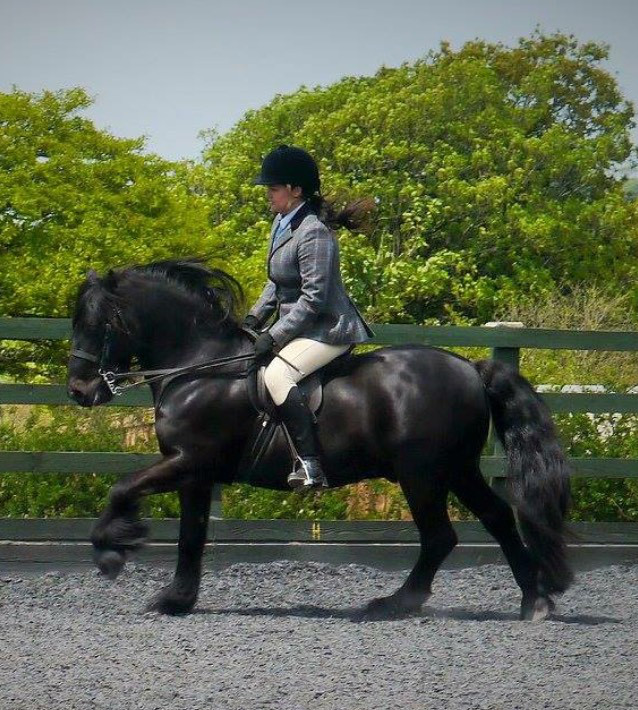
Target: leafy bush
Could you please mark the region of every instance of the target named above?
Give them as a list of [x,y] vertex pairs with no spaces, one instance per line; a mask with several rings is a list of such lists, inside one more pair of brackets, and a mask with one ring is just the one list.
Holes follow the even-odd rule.
[[[571,288],[553,289],[540,300],[522,296],[503,307],[496,315],[502,319],[522,322],[528,327],[559,329],[636,331],[637,319],[632,307],[631,295],[626,292],[611,293],[595,284],[580,284]],[[521,371],[536,385],[592,384],[605,386],[609,391],[624,392],[638,384],[638,359],[635,352],[582,351],[526,349],[521,352]],[[577,414],[557,415],[556,419],[566,451],[571,456],[638,458],[638,415],[609,413],[598,415]],[[573,501],[572,518],[576,520],[638,520],[638,479],[598,479],[576,478],[573,482]]]
[[[8,450],[156,451],[148,411],[133,412],[108,408],[87,411],[69,407],[0,407],[0,448]],[[255,519],[410,519],[409,511],[398,486],[381,478],[313,496],[265,490],[243,485],[226,487],[222,498],[225,517]],[[72,517],[97,516],[103,508],[108,490],[116,477],[101,475],[38,474],[0,474],[0,517]],[[633,415],[614,415],[560,414],[556,419],[567,454],[571,456],[638,458],[638,417]],[[638,479],[573,479],[574,500],[572,518],[576,520],[638,520]],[[162,494],[144,500],[144,514],[154,517],[174,517],[180,513],[176,494]],[[472,517],[452,498],[449,511],[455,520]],[[548,355],[550,364],[555,352]]]

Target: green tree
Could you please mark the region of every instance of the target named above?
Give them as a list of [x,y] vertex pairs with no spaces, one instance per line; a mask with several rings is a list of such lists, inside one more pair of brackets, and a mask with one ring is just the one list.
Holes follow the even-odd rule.
[[638,204],[625,199],[621,174],[637,157],[630,140],[634,107],[624,99],[614,78],[600,66],[608,56],[608,46],[557,33],[547,36],[538,31],[511,47],[475,40],[455,52],[444,42],[438,51],[395,69],[382,68],[372,77],[348,77],[326,88],[302,87],[292,95],[279,95],[259,111],[251,111],[225,136],[210,132],[202,163],[189,176],[208,199],[213,238],[228,262],[256,296],[264,280],[264,256],[269,218],[261,188],[250,185],[263,154],[282,141],[304,146],[319,159],[324,187],[341,203],[348,197],[374,195],[379,203],[374,230],[366,234],[343,235],[340,240],[345,282],[355,299],[375,321],[481,323],[498,309],[521,294],[534,298],[559,284],[563,289],[584,281],[631,291],[634,309],[638,304],[636,272],[638,251]]
[[[81,88],[31,95],[15,88],[9,93],[0,93],[0,315],[68,316],[75,291],[89,267],[101,270],[118,265],[201,252],[208,228],[204,206],[198,196],[187,189],[184,175],[189,166],[185,163],[174,163],[143,153],[144,139],[121,139],[99,130],[80,113],[93,102]],[[29,360],[61,362],[59,346],[19,347],[4,345],[4,371],[24,376]]]

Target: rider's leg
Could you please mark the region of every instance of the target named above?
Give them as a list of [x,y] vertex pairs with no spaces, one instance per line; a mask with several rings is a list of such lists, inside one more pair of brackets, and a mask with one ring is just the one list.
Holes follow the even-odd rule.
[[306,338],[296,338],[281,349],[278,353],[294,367],[290,366],[279,357],[274,357],[266,369],[264,376],[266,386],[289,433],[299,454],[301,467],[289,476],[288,481],[292,487],[313,487],[327,484],[321,465],[312,414],[308,408],[296,385],[302,378],[318,369],[349,349],[350,345],[333,345]]

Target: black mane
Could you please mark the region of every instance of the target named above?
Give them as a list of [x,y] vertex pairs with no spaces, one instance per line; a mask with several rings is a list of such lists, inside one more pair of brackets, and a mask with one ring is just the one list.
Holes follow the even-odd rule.
[[205,258],[199,257],[190,257],[185,259],[156,261],[145,265],[137,265],[124,269],[119,273],[123,276],[127,274],[146,274],[181,288],[188,294],[200,301],[202,306],[215,307],[220,311],[216,320],[218,324],[229,322],[236,324],[241,310],[244,308],[244,295],[242,287],[236,279],[221,269],[210,267],[205,264]]
[[74,323],[87,317],[93,322],[104,320],[118,326],[114,320],[115,306],[125,306],[126,302],[118,288],[118,284],[136,278],[148,281],[160,281],[188,297],[194,308],[198,308],[205,313],[204,322],[208,322],[216,327],[227,326],[236,327],[244,307],[244,295],[242,287],[236,279],[221,269],[210,267],[205,264],[205,257],[189,257],[182,259],[161,260],[142,265],[135,265],[108,271],[106,275],[100,278],[94,271],[90,272],[79,291],[73,318]]

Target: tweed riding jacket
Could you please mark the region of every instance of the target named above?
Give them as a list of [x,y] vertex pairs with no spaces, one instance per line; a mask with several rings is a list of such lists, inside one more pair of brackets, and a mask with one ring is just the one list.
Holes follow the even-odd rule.
[[273,241],[281,215],[274,220],[271,232],[268,255],[268,281],[261,295],[249,313],[256,318],[260,326],[278,309],[278,317],[268,331],[279,348],[297,337],[304,337],[332,344],[343,344],[364,342],[372,338],[374,334],[346,292],[341,279],[338,244],[331,230],[323,224],[306,203],[299,209],[273,249]]

